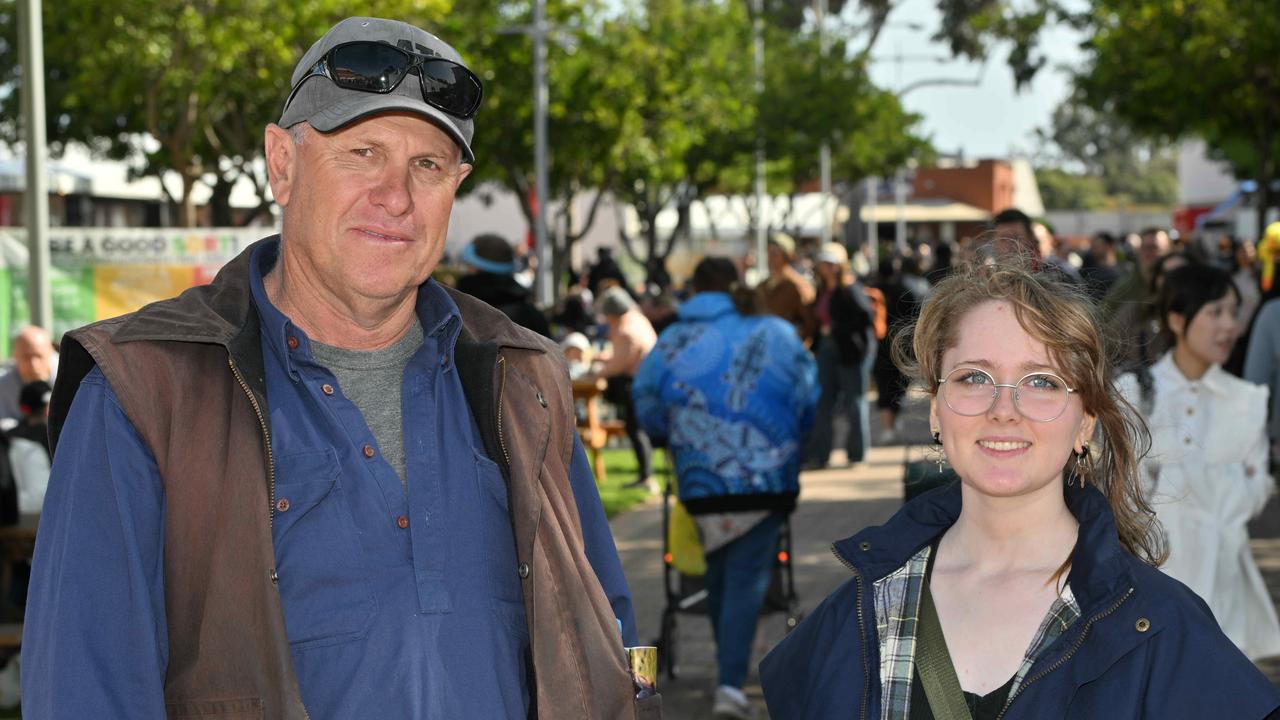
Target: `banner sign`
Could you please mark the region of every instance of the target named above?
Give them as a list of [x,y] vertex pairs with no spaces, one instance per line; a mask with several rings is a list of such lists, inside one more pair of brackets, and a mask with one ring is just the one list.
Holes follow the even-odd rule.
[[[219,269],[249,244],[275,231],[269,228],[51,228],[49,233],[51,265],[49,277],[53,310],[52,335],[56,342],[66,331],[85,324],[131,312],[151,302],[172,297],[190,287],[209,283]],[[28,255],[23,228],[0,228],[0,356],[10,357],[13,333],[30,322],[27,295]]]

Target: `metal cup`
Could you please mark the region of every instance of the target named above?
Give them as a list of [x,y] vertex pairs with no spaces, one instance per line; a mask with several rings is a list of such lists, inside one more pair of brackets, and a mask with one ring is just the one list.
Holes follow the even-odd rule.
[[655,695],[657,691],[656,686],[658,671],[658,663],[657,648],[652,646],[639,646],[627,648],[627,653],[629,664],[637,699],[643,699]]

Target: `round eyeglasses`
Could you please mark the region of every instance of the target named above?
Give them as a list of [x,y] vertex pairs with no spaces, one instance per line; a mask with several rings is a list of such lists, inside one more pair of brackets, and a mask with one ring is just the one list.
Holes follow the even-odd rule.
[[1077,391],[1069,387],[1062,378],[1052,373],[1038,372],[1027,374],[1015,384],[998,384],[991,374],[983,370],[969,367],[958,367],[939,380],[941,387],[939,393],[948,408],[959,415],[974,416],[985,414],[996,404],[1000,394],[1000,388],[1013,388],[1013,404],[1022,416],[1037,422],[1050,422],[1061,416],[1066,410],[1070,395]]

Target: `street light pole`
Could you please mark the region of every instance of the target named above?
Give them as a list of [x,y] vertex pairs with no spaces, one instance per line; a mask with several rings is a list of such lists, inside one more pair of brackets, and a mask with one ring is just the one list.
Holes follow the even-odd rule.
[[530,29],[533,42],[534,140],[536,204],[533,213],[535,252],[537,263],[535,282],[536,296],[540,306],[548,308],[552,305],[554,277],[552,271],[546,219],[549,191],[547,133],[548,86],[546,65],[547,59],[547,31],[545,15],[545,0],[533,0],[533,25]]
[[755,164],[755,184],[754,189],[756,209],[755,243],[756,251],[756,268],[758,281],[762,281],[768,277],[766,226],[764,214],[765,180],[765,143],[763,125],[760,115],[763,108],[764,76],[763,0],[752,0],[753,21],[754,91],[757,105]]
[[[831,194],[831,151],[829,138],[824,137],[820,149],[820,180],[822,225],[821,230],[821,241],[824,245],[832,240],[832,220],[829,214],[829,209]],[[820,44],[821,61],[824,69],[827,62],[828,40],[825,30],[825,19],[828,9],[828,0],[816,0],[816,18]],[[825,93],[824,87],[820,90]]]
[[30,323],[51,330],[52,310],[48,278],[50,262],[48,236],[49,215],[46,164],[46,140],[42,20],[40,0],[23,0],[19,4],[19,38],[23,77],[21,104],[24,110],[26,157],[26,181],[23,201],[29,257],[28,293]]

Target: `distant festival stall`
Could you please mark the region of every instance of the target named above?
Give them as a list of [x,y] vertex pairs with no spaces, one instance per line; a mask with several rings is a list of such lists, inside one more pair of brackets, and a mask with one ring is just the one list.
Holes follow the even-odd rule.
[[[124,314],[156,300],[172,297],[192,286],[209,283],[223,265],[251,243],[271,232],[267,227],[246,228],[51,228],[49,232],[51,257],[50,279],[53,310],[52,334],[56,342],[64,332],[87,323]],[[4,228],[0,230],[0,357],[9,357],[13,333],[29,322],[27,294],[28,260],[24,230],[20,228]]]

